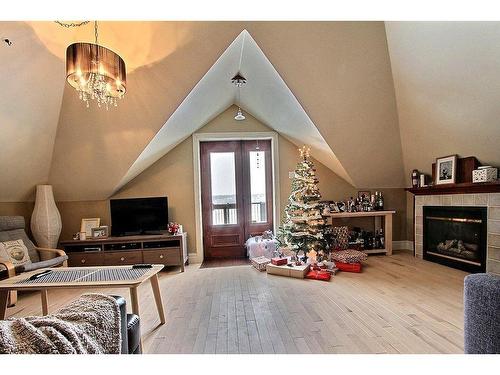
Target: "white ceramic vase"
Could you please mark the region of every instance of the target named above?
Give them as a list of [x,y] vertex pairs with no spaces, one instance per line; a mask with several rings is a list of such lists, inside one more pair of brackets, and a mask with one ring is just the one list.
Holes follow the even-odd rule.
[[38,185],[36,188],[36,198],[34,210],[31,219],[31,231],[39,247],[46,248],[56,248],[62,227],[62,223],[60,214],[55,203],[52,186],[50,185]]

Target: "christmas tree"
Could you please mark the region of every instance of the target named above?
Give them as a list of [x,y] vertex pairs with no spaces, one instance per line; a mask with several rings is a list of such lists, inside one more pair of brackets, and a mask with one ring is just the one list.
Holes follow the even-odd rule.
[[327,243],[324,237],[324,232],[326,224],[325,218],[321,214],[321,195],[319,191],[315,168],[310,158],[309,149],[304,146],[300,150],[301,161],[297,165],[291,185],[291,191],[285,211],[285,216],[282,225],[279,229],[278,238],[281,246],[287,247],[295,253],[297,259],[299,259],[299,251],[305,254],[313,255],[320,261],[326,258],[328,251]]

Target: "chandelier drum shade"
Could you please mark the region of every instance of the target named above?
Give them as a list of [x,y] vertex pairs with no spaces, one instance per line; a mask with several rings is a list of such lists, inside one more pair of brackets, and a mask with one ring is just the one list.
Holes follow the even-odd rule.
[[[68,46],[66,52],[66,77],[67,81],[79,94],[80,99],[86,102],[87,107],[89,107],[89,100],[96,100],[98,107],[105,106],[107,110],[111,106],[117,106],[117,99],[121,99],[125,95],[126,89],[126,68],[124,60],[117,54],[111,50],[98,44],[98,22],[94,20],[94,29],[95,43],[81,42],[74,43]],[[67,23],[56,21],[60,25],[67,28],[74,27],[80,27],[89,23],[89,21],[85,21],[78,23]]]
[[126,91],[126,69],[124,60],[118,55],[112,51],[102,46],[96,44],[79,42],[72,44],[67,48],[66,55],[66,68],[67,80],[70,85],[78,91],[81,99],[87,102],[87,106],[89,106],[89,99],[93,99],[97,100],[98,106],[104,105],[107,107],[111,105],[117,106],[116,100],[122,98]]

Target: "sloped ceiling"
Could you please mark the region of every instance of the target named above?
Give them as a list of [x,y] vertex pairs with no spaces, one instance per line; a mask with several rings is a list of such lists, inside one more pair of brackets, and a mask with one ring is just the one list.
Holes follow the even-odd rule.
[[27,24],[20,22],[0,22],[0,38],[7,38],[14,43],[10,46],[1,41],[0,49],[0,201],[23,201],[32,199],[35,185],[48,182],[55,136],[57,128],[64,84],[61,79],[64,75],[64,62],[49,53]]
[[407,177],[414,167],[431,175],[431,165],[435,158],[452,154],[463,156],[476,156],[484,164],[500,166],[500,27],[500,22],[386,22],[386,28],[396,94],[405,167]]
[[[32,41],[15,53],[28,55],[23,61],[3,60],[7,49],[2,46],[2,85],[11,85],[25,91],[27,87],[33,87],[33,78],[24,84],[3,72],[18,69],[27,77],[37,77],[36,90],[10,95],[2,91],[0,112],[3,127],[19,138],[0,138],[0,167],[10,186],[0,190],[0,201],[25,201],[27,192],[43,179],[54,185],[57,200],[90,200],[108,198],[120,184],[134,163],[190,92],[243,30],[248,31],[317,129],[321,137],[355,186],[364,187],[399,187],[404,185],[403,163],[394,89],[384,24],[379,22],[102,22],[100,28],[100,42],[118,52],[129,64],[127,94],[116,109],[108,111],[85,107],[74,91],[64,84],[64,47],[75,40],[92,40],[92,29],[86,26],[75,30],[64,29],[50,22],[15,23],[16,30],[6,30],[18,38]],[[280,111],[272,112],[273,101],[259,102],[259,91],[246,98],[249,111],[265,124],[272,127],[274,123],[287,121],[288,113]],[[30,141],[8,154],[3,153],[6,146],[21,138],[18,133],[19,124],[29,128]],[[17,161],[16,155],[29,153],[38,147],[36,165]],[[23,171],[31,179],[17,180],[15,169]],[[221,110],[227,108],[232,101],[220,101]],[[12,96],[15,106],[6,103]],[[41,61],[51,61],[45,69]],[[43,127],[43,123],[50,124],[50,131]],[[42,177],[34,178],[45,167]],[[0,30],[4,31],[6,23],[0,23]],[[62,105],[53,105],[53,101],[62,101]],[[31,104],[37,97],[40,105]],[[262,93],[269,89],[262,84]],[[42,145],[44,137],[49,145]],[[245,61],[251,61],[254,52]]]
[[[116,188],[119,189],[159,159],[174,147],[232,104],[235,103],[259,118],[270,127],[289,139],[297,145],[306,144],[310,146],[312,155],[326,166],[352,185],[352,181],[333,152],[277,72],[248,32],[243,30],[188,95],[139,156]],[[239,71],[247,80],[247,84],[238,92],[237,88],[231,83],[230,78]],[[245,128],[245,121],[239,124]]]

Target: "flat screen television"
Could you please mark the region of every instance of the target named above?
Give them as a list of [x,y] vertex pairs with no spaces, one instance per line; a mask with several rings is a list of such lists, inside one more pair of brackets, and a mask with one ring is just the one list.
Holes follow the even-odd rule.
[[168,221],[168,201],[167,197],[154,197],[152,198],[110,199],[111,222],[111,230],[112,236],[121,236],[145,234],[159,234],[167,231]]

